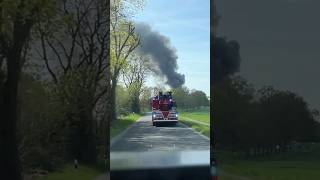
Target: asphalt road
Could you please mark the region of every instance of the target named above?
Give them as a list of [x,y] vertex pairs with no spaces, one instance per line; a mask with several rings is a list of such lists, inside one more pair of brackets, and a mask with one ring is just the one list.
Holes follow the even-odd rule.
[[[159,127],[152,126],[151,114],[142,117],[134,124],[127,130],[118,136],[111,140],[111,152],[130,152],[153,151],[168,151],[173,150],[177,151],[200,150],[210,150],[210,139],[202,135],[201,135],[185,125],[180,123],[175,124],[177,125],[169,124],[164,124]],[[109,180],[109,175],[102,175],[95,180]]]
[[115,141],[111,144],[111,151],[115,151],[117,152],[124,151],[128,151],[132,152],[137,151],[156,151],[185,150],[210,150],[210,140],[202,135],[194,131],[190,128],[180,123],[175,124],[177,125],[169,124],[165,124],[158,127],[152,126],[151,115],[147,115],[142,117],[125,132],[121,135],[117,137]]

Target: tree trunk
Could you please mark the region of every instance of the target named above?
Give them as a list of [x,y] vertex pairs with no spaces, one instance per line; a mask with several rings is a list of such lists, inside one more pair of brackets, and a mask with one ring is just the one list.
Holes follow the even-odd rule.
[[140,101],[139,96],[133,96],[135,97],[131,97],[131,108],[132,112],[139,114],[140,112]]
[[[110,145],[109,147],[110,141],[110,128],[111,111],[107,110],[106,113],[104,120],[103,118],[103,123],[101,124],[102,132],[102,138],[103,142],[102,145],[104,145],[104,158],[107,172],[109,170],[110,166]],[[108,110],[110,106],[110,105],[108,102],[107,108]],[[107,96],[110,97],[110,93],[109,91]],[[109,100],[110,102],[110,99]]]
[[[68,121],[72,122],[68,130],[69,141],[67,149],[68,149],[68,159],[72,160],[77,158],[80,162],[84,162],[90,164],[95,164],[97,161],[97,152],[96,148],[97,146],[95,128],[93,120],[92,110],[88,108],[88,109],[74,113],[70,113],[68,116]],[[75,106],[80,106],[76,104],[75,104]],[[81,107],[77,108],[81,110]]]
[[85,147],[83,150],[82,158],[86,160],[85,161],[91,164],[95,164],[97,161],[97,148],[96,135],[95,130],[96,128],[94,124],[94,120],[92,112],[92,109],[89,110],[91,111],[86,112],[84,117],[87,118],[83,120],[86,120],[88,125],[89,126],[85,129],[85,133],[86,141],[84,145]]
[[[107,103],[106,108],[107,108],[106,113],[105,119],[104,120],[105,124],[103,126],[104,131],[103,136],[106,138],[104,139],[105,145],[105,160],[107,172],[109,172],[110,166],[110,129],[111,125],[110,123],[112,119],[112,114],[114,109],[111,109],[112,106],[110,102],[112,98],[111,98],[112,96],[110,91],[111,87],[111,79],[110,66],[108,66],[107,71],[107,85],[109,90],[106,95],[108,99],[106,103]],[[107,60],[110,64],[110,57],[108,57]],[[115,99],[114,100],[115,102]]]
[[8,57],[7,66],[7,78],[3,88],[1,106],[2,104],[1,113],[1,130],[0,157],[1,178],[13,180],[22,180],[21,169],[19,154],[17,146],[17,137],[16,132],[17,128],[16,126],[18,118],[17,113],[17,99],[18,85],[20,70],[19,59],[20,61],[20,54],[18,50],[10,53],[12,55]]
[[117,120],[116,105],[116,93],[117,79],[115,78],[112,79],[111,90],[111,101],[110,105],[111,117],[111,121],[113,121]]
[[94,119],[92,114],[92,110],[90,109],[91,110],[87,112],[83,112],[84,114],[79,116],[82,118],[82,121],[86,122],[87,125],[88,126],[83,128],[83,132],[82,132],[84,139],[81,140],[82,144],[82,148],[80,149],[81,155],[81,159],[90,164],[95,164],[97,161],[97,152],[96,148],[97,146],[95,128],[94,123]]

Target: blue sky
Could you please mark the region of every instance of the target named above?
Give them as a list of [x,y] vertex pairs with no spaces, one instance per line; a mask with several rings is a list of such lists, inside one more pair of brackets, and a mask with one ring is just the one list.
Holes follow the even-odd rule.
[[[148,23],[152,28],[170,39],[171,45],[177,50],[179,73],[185,74],[185,85],[190,89],[195,89],[204,91],[209,97],[210,93],[210,0],[146,0],[146,5],[143,11],[136,15],[135,19],[136,21]],[[147,84],[148,86],[157,85],[151,77]]]

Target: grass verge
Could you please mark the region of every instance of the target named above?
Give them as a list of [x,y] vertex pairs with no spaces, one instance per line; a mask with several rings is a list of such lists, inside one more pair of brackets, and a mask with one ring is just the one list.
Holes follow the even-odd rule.
[[79,169],[74,169],[72,165],[66,165],[64,168],[58,171],[54,172],[39,178],[36,180],[69,180],[73,179],[80,180],[93,180],[98,176],[106,172],[100,169],[101,168],[87,166],[83,165],[80,165]]
[[270,155],[264,157],[260,157],[248,159],[242,157],[233,156],[231,152],[216,152],[218,163],[219,180],[241,179],[260,180],[288,180],[286,179],[302,180],[306,179],[311,180],[315,180],[319,179],[320,175],[320,171],[318,170],[320,166],[320,144],[316,144],[310,145],[306,144],[305,147],[306,149],[299,152],[289,152]]
[[114,137],[123,131],[129,126],[137,121],[141,116],[142,115],[136,114],[130,114],[132,115],[125,116],[125,117],[114,122],[112,124],[110,128],[110,138],[112,138]]
[[261,162],[255,161],[240,161],[235,163],[226,165],[221,165],[221,169],[226,173],[221,173],[220,180],[226,180],[231,178],[229,177],[242,177],[247,179],[260,180],[268,180],[272,179],[277,180],[289,180],[287,179],[304,180],[306,179],[311,180],[315,180],[319,179],[320,175],[320,171],[318,169],[320,166],[320,162],[296,161],[259,161]]
[[179,113],[181,118],[188,119],[190,119],[202,122],[208,124],[210,124],[210,114],[209,110],[208,112],[199,111],[201,112],[181,112]]
[[180,115],[180,121],[185,124],[197,131],[208,137],[210,137],[210,112],[206,111],[208,112],[198,111],[200,112],[183,112],[179,113]]
[[182,119],[178,120],[190,127],[204,135],[210,138],[210,126],[205,125],[201,124],[195,122]]

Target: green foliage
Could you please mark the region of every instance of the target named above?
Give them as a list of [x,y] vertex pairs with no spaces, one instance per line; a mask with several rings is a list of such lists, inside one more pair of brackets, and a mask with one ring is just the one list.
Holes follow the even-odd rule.
[[184,87],[177,88],[172,90],[173,97],[175,100],[178,108],[181,109],[187,108],[191,107],[189,105],[188,96],[189,98],[189,89],[187,87],[183,86]]
[[131,109],[130,104],[130,99],[129,94],[127,89],[120,85],[118,85],[116,89],[116,106],[117,114],[121,115],[125,115],[129,114]]
[[27,74],[23,74],[21,81],[20,95],[21,103],[21,117],[19,123],[20,149],[21,157],[25,172],[36,168],[40,168],[48,170],[52,170],[58,167],[62,163],[62,159],[64,152],[65,135],[62,108],[58,102],[51,98],[51,95],[45,90],[45,86],[41,82],[36,80],[31,76]]
[[144,0],[112,0],[110,1],[111,7],[111,12],[116,13],[114,12],[119,12],[117,13],[121,14],[121,17],[130,19],[136,15],[138,13],[142,11],[146,3],[146,1]]
[[[78,70],[73,70],[68,72],[68,73],[63,75],[60,79],[59,84],[55,87],[55,91],[56,95],[61,98],[61,99],[68,108],[70,108],[69,112],[84,111],[82,110],[89,109],[87,108],[92,109],[94,96],[95,94],[95,87],[93,86],[95,78],[95,73],[86,69],[76,69]],[[83,105],[82,109],[77,109],[80,108],[74,105],[79,104]]]
[[13,41],[13,35],[14,21],[18,19],[21,24],[30,23],[33,25],[44,20],[52,17],[56,13],[57,1],[51,0],[4,0],[0,2],[0,8],[2,14],[0,18],[1,24],[1,38],[4,38],[9,41]]
[[66,136],[67,140],[67,158],[70,159],[77,158],[88,163],[92,161],[96,161],[95,142],[96,128],[94,122],[93,114],[95,89],[93,85],[94,77],[94,73],[91,71],[87,71],[87,69],[78,69],[73,71],[69,71],[68,73],[61,77],[58,84],[54,88],[54,95],[62,102],[63,108],[64,120],[66,124],[67,134]]
[[190,106],[194,107],[209,106],[209,101],[205,93],[201,91],[197,90],[195,90],[191,92],[189,96],[189,100],[191,104]]
[[150,103],[150,99],[152,96],[152,88],[148,87],[145,87],[142,92],[140,96],[140,102],[141,112],[149,112],[151,109]]
[[147,56],[140,55],[137,53],[133,53],[128,60],[128,61],[127,65],[123,68],[122,73],[122,79],[124,83],[128,90],[130,97],[131,111],[137,113],[141,113],[141,105],[140,101],[142,98],[141,94],[142,96],[143,91],[148,89],[144,87],[146,80],[147,76],[149,75],[151,71],[151,67],[150,58],[146,57]]
[[119,76],[121,72],[128,64],[128,58],[133,51],[137,48],[140,43],[140,39],[139,35],[135,32],[135,28],[129,14],[128,9],[126,5],[134,5],[131,7],[136,7],[141,3],[136,3],[139,1],[133,1],[114,0],[111,1],[110,16],[110,53],[111,61],[110,65],[111,81],[112,81],[111,88],[111,96],[113,96],[111,102],[112,120],[116,120],[117,119],[115,111],[116,111],[116,98],[117,100],[116,92],[116,88],[118,84]]
[[110,134],[110,138],[112,138],[119,134],[120,133],[124,130],[129,126],[137,121],[141,116],[138,114],[131,114],[129,115],[124,117],[118,120],[113,122],[111,125],[110,130],[111,128]]
[[134,30],[134,25],[132,21],[128,17],[128,15],[124,7],[126,7],[126,2],[122,0],[113,0],[111,6],[110,12],[111,16],[110,42],[110,46],[111,64],[110,70],[113,78],[117,79],[121,70],[126,67],[127,63],[127,59],[133,51],[140,43],[139,36]]
[[[97,135],[105,132],[104,128],[98,127],[98,119],[100,124],[107,124],[103,122],[110,113],[113,106],[106,105],[111,97],[105,98],[105,103],[101,103],[101,97],[109,96],[110,86],[110,76],[109,67],[110,63],[108,43],[110,34],[107,28],[109,21],[107,12],[109,8],[106,3],[98,0],[89,0],[91,1],[82,0],[76,1],[70,0],[60,1],[59,7],[55,16],[43,22],[38,24],[36,31],[41,43],[41,51],[40,55],[45,64],[47,69],[53,80],[52,90],[51,93],[61,102],[67,134],[67,150],[69,159],[77,158],[88,163],[95,163],[96,159],[96,140],[102,141],[103,138],[96,138]],[[98,102],[100,103],[98,108]]]
[[[22,81],[20,89],[20,120],[18,124],[19,128],[19,150],[25,171],[37,168],[49,170],[55,169],[63,160],[77,156],[84,161],[90,158],[94,161],[95,141],[95,125],[92,114],[95,102],[94,96],[98,88],[93,81],[102,77],[93,75],[93,71],[104,73],[106,63],[99,61],[98,66],[102,68],[97,70],[93,67],[89,70],[80,65],[76,68],[72,67],[75,63],[69,61],[67,68],[63,68],[63,77],[61,71],[55,75],[59,81],[54,85],[50,83],[44,84],[23,73]],[[52,46],[63,50],[57,50],[61,66],[75,54],[77,60],[83,57],[78,51],[81,47],[77,49],[69,48],[70,42],[67,42],[68,47],[63,45],[65,39],[66,30],[74,37],[80,32],[87,36],[89,26],[94,27],[95,37],[90,34],[90,39],[85,44],[90,44],[91,61],[85,61],[92,64],[93,58],[96,63],[95,57],[105,60],[109,53],[106,49],[108,31],[105,31],[105,24],[109,24],[104,17],[103,6],[92,5],[99,8],[99,18],[100,22],[91,24],[92,13],[85,12],[87,16],[80,18],[88,23],[77,24],[77,28],[73,29],[80,15],[75,13],[76,10],[82,11],[86,1],[24,0],[2,0],[0,4],[0,41],[1,69],[4,60],[11,71],[7,88],[15,92],[15,85],[18,84],[19,73],[25,59],[21,57],[24,50],[28,51],[27,45],[30,40],[38,41],[39,34],[43,41],[51,40],[54,35],[61,44]],[[4,110],[8,115],[2,116],[8,121],[3,123],[5,128],[14,126],[18,118],[13,115],[17,108],[13,105],[16,95],[8,92],[9,99],[4,106],[9,108]],[[7,163],[10,174],[19,174],[19,160],[15,161],[15,153],[9,154],[8,160],[16,163]],[[14,129],[3,136],[8,140],[4,146],[11,150],[15,148]],[[100,49],[95,46],[98,38],[101,45]],[[74,38],[73,44],[79,44]],[[82,50],[86,50],[88,46],[83,46]],[[69,6],[66,2],[76,6]],[[1,98],[1,109],[3,109]],[[6,152],[1,154],[6,156]]]
[[[45,85],[41,82],[34,79],[29,75],[24,74],[21,83],[21,98],[22,102],[21,107],[21,120],[19,125],[20,129],[21,147],[21,156],[25,171],[29,171],[38,168],[48,170],[54,170],[66,160],[73,158],[76,153],[81,153],[81,151],[87,151],[88,146],[95,148],[95,144],[86,144],[85,142],[90,140],[90,131],[81,129],[81,127],[92,128],[92,122],[90,108],[88,108],[92,103],[90,97],[92,93],[89,88],[84,87],[90,82],[90,75],[84,73],[84,72],[71,73],[63,77],[58,87],[50,83]],[[88,81],[80,81],[81,76],[87,77]],[[83,143],[78,144],[77,141],[80,137]]]
[[142,88],[142,84],[140,82],[136,82],[136,81],[132,83],[131,83],[127,89],[129,94],[130,100],[129,102],[131,106],[130,108],[131,112],[140,113],[140,88]]
[[303,98],[291,92],[276,90],[271,87],[265,87],[257,91],[243,79],[238,77],[227,78],[213,87],[214,95],[213,111],[214,117],[213,122],[215,140],[219,145],[232,147],[235,150],[247,150],[251,148],[261,148],[268,151],[275,148],[276,145],[284,146],[294,141],[302,142],[319,141],[316,134],[317,132],[316,125],[319,124],[315,120],[312,112]]
[[177,104],[177,106],[180,110],[195,109],[199,109],[202,107],[209,106],[209,102],[208,98],[204,92],[197,90],[190,91],[187,87],[183,86],[178,88],[172,89],[173,97],[175,100]]

